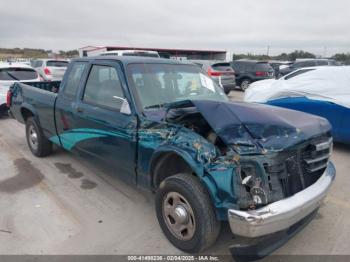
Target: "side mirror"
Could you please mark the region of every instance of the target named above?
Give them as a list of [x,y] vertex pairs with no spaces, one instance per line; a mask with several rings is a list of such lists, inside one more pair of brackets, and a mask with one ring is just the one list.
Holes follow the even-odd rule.
[[127,115],[131,115],[131,109],[129,104],[126,98],[124,98],[117,96],[113,96],[113,98],[120,100],[122,100],[122,105],[120,109],[120,113]]
[[122,106],[120,110],[121,113],[127,115],[131,115],[131,109],[129,104],[127,100],[128,99],[124,99]]

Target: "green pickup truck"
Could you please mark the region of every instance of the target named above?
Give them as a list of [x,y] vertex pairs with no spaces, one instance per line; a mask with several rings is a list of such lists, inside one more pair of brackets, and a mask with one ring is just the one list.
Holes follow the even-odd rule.
[[[198,252],[207,248],[215,242],[219,234],[221,224],[226,221],[234,234],[253,241],[258,254],[265,255],[284,242],[310,220],[320,206],[335,177],[335,168],[329,160],[332,149],[331,127],[326,119],[290,110],[264,105],[231,102],[221,89],[198,66],[165,59],[134,57],[110,57],[79,58],[71,62],[62,82],[15,83],[8,93],[7,102],[12,116],[25,125],[29,148],[35,156],[44,157],[51,154],[53,144],[79,154],[108,172],[115,174],[137,186],[147,188],[155,193],[156,214],[163,232],[172,244],[185,252]],[[240,252],[238,246],[232,246],[233,253]]]

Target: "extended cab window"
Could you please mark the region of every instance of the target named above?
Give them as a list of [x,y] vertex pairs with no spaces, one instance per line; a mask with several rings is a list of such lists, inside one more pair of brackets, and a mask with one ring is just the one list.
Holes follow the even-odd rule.
[[72,68],[68,76],[68,78],[63,93],[69,96],[75,96],[79,85],[83,74],[87,65],[87,62],[75,62],[72,66]]
[[89,76],[85,89],[83,100],[85,102],[99,106],[120,110],[121,107],[124,101],[124,97],[120,81],[118,75],[117,71],[114,67],[106,66],[94,65],[91,70]]

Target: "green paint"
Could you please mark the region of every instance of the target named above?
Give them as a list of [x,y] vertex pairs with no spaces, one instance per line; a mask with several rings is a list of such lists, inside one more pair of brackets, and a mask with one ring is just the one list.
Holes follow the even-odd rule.
[[60,145],[60,140],[62,144],[62,145],[65,149],[70,151],[76,144],[85,140],[96,138],[101,138],[111,136],[127,139],[129,139],[132,137],[130,135],[120,132],[110,132],[102,130],[96,129],[82,128],[78,128],[80,129],[73,129],[60,134],[58,135],[60,136],[54,136],[50,138],[50,142],[51,141],[56,144]]

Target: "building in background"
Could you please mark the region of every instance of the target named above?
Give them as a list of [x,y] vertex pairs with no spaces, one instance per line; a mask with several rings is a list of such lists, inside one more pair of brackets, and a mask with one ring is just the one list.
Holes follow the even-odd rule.
[[104,52],[112,51],[117,50],[143,50],[156,51],[159,53],[160,57],[179,60],[229,60],[232,58],[228,57],[228,51],[216,50],[201,50],[179,49],[155,48],[134,47],[120,46],[87,46],[79,49],[79,56],[82,57],[92,56],[96,56]]

